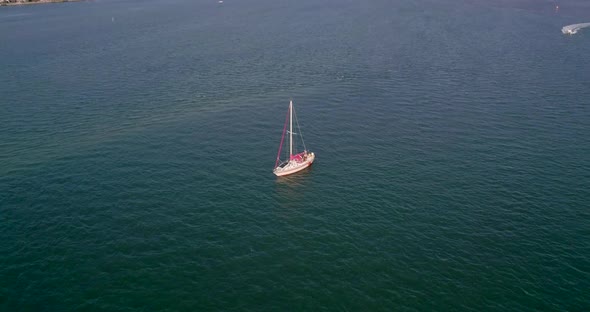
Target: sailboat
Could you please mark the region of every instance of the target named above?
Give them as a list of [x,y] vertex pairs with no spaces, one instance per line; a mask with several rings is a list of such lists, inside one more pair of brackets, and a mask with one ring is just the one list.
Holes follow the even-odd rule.
[[[315,154],[307,150],[305,146],[297,118],[293,107],[293,103],[291,99],[289,106],[288,114],[287,115],[279,148],[273,173],[278,176],[283,176],[295,173],[309,167],[313,162],[315,158]],[[298,130],[297,134],[301,139],[304,150],[301,152],[293,154],[293,131],[293,119],[294,115]],[[282,148],[287,130],[287,121],[289,124],[289,159],[285,161],[281,161],[280,157]]]

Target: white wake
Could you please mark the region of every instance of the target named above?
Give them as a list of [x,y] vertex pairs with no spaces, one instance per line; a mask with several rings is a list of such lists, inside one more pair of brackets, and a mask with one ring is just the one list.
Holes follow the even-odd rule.
[[562,28],[562,32],[565,34],[567,34],[572,35],[577,33],[578,31],[579,30],[583,28],[590,27],[590,23],[581,23],[577,24],[574,24],[565,26]]

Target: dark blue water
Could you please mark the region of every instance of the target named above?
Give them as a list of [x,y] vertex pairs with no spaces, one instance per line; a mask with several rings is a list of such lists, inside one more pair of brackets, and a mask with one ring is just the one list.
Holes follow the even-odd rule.
[[[256,310],[427,311],[431,310],[516,311],[559,310],[590,310],[590,29],[564,37],[561,26],[590,21],[590,7],[583,1],[562,2],[556,14],[553,1],[314,1],[145,1],[102,1],[0,8],[0,311],[126,310]],[[307,145],[318,156],[313,167],[297,175],[277,179],[272,172],[289,98],[294,100]]]

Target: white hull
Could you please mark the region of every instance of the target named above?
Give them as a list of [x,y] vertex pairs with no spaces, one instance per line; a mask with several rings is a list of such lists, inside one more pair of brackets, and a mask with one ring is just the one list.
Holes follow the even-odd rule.
[[291,161],[288,163],[283,167],[278,167],[273,170],[274,174],[278,176],[283,176],[295,173],[304,169],[310,166],[313,162],[315,158],[315,154],[313,153],[309,153],[306,160],[301,162]]

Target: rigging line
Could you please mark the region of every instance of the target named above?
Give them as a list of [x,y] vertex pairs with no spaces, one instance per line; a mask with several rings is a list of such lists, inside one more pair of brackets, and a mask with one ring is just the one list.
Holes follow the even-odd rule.
[[294,107],[293,109],[293,114],[294,114],[298,129],[299,133],[299,135],[301,138],[303,144],[304,150],[305,151],[307,151],[304,141],[301,129],[299,125],[297,116]]
[[287,124],[289,113],[288,115],[288,111],[287,113],[286,118],[282,135],[281,141],[277,155],[276,163],[275,164],[275,169],[278,165],[280,160],[280,154],[283,144],[286,131]]

